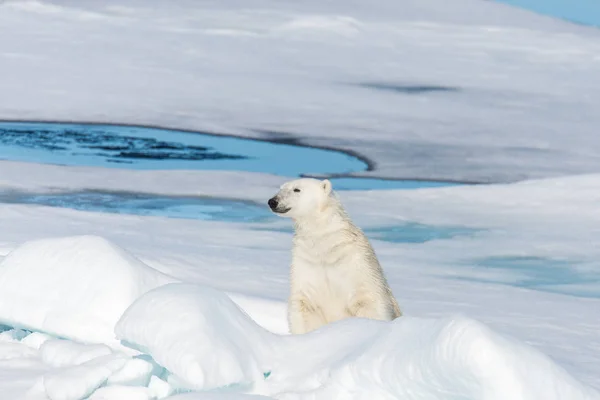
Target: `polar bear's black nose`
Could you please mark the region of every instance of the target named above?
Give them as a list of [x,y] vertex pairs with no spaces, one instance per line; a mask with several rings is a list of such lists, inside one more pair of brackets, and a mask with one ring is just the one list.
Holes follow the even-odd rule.
[[275,209],[277,207],[278,203],[278,201],[274,198],[272,198],[268,200],[268,204],[271,209]]

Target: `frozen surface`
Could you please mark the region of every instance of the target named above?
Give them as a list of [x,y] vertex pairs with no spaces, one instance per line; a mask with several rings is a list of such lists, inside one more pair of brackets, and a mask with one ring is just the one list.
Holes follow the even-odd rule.
[[43,378],[43,384],[45,392],[49,399],[54,400],[80,400],[88,397],[98,388],[105,383],[108,378],[115,372],[122,368],[126,362],[126,358],[117,354],[109,354],[74,366],[46,373]]
[[[45,239],[28,242],[11,252],[0,264],[0,321],[5,324],[51,334],[84,342],[115,344],[114,326],[124,310],[140,295],[162,283],[168,282],[169,278],[142,263],[124,250],[100,237],[90,236]],[[47,342],[42,347],[42,353],[47,354],[51,364],[70,364],[69,343]]]
[[4,89],[0,105],[0,119],[119,122],[155,125],[337,147],[362,153],[376,163],[376,169],[365,175],[497,182],[599,171],[600,141],[595,129],[600,123],[599,31],[542,16],[492,1],[458,0],[449,5],[444,0],[379,1],[367,4],[359,1],[248,2],[231,0],[217,2],[112,0],[102,2],[59,0],[51,1],[7,1],[0,4],[0,86]]
[[[392,323],[358,320],[349,320],[327,327],[308,337],[288,337],[288,348],[277,355],[279,362],[274,365],[270,386],[289,395],[282,398],[309,398],[320,399],[343,398],[369,399],[374,397],[412,399],[482,399],[486,400],[517,399],[599,399],[600,393],[592,389],[582,386],[543,355],[524,345],[496,334],[487,327],[474,320],[458,316],[434,320],[409,317],[398,319]],[[294,358],[298,362],[290,363]]]
[[268,348],[271,335],[254,324],[250,318],[242,312],[230,298],[216,290],[206,287],[174,283],[157,288],[139,299],[128,308],[116,326],[115,330],[117,337],[137,350],[150,354],[153,359],[173,374],[172,381],[182,388],[207,390],[232,385],[249,385],[269,370],[262,359]]
[[46,340],[40,347],[40,357],[44,363],[54,367],[63,367],[81,364],[95,358],[108,355],[112,353],[111,349],[108,346],[100,344],[94,345],[85,345],[66,340]]
[[[30,387],[40,375],[49,373],[51,390],[59,396],[76,397],[93,389],[100,378],[117,388],[99,392],[117,396],[122,385],[161,387],[165,396],[170,392],[169,386],[157,385],[163,377],[176,387],[189,385],[173,370],[202,375],[203,369],[188,368],[196,356],[213,367],[216,361],[207,355],[219,355],[221,374],[206,380],[238,390],[249,390],[248,380],[255,381],[254,391],[280,398],[302,398],[307,392],[323,398],[355,388],[370,388],[369,393],[395,393],[408,385],[382,370],[378,376],[360,372],[363,365],[370,371],[379,371],[374,365],[393,363],[392,371],[415,366],[417,360],[430,375],[420,374],[428,380],[440,379],[439,386],[420,385],[417,390],[434,397],[439,387],[462,398],[485,398],[471,386],[456,383],[473,380],[499,395],[517,396],[505,388],[520,387],[525,395],[537,383],[551,378],[553,384],[549,399],[573,390],[573,398],[584,398],[588,389],[571,378],[597,386],[598,332],[598,301],[527,291],[496,284],[456,280],[457,275],[479,276],[477,270],[464,270],[457,263],[466,253],[490,257],[513,247],[516,232],[530,234],[526,242],[542,256],[556,256],[561,249],[536,245],[563,242],[563,253],[593,256],[594,247],[574,240],[593,233],[593,219],[599,179],[592,176],[502,186],[431,189],[406,192],[346,192],[342,198],[357,221],[374,220],[382,213],[388,221],[401,209],[400,217],[425,223],[454,225],[458,221],[484,233],[442,238],[418,244],[374,241],[395,292],[408,315],[401,324],[382,325],[360,322],[337,325],[301,340],[263,331],[252,320],[275,333],[286,334],[285,305],[280,301],[285,299],[290,238],[288,233],[248,230],[245,225],[195,221],[134,218],[19,205],[1,207],[3,223],[16,227],[1,234],[1,244],[7,254],[23,237],[64,235],[82,230],[104,233],[154,267],[189,282],[207,283],[233,293],[228,296],[212,288],[183,284],[169,284],[138,297],[121,321],[130,331],[131,341],[174,374],[167,376],[154,368],[148,381],[149,364],[126,359],[118,372],[101,367],[88,373],[87,361],[57,372],[54,362],[37,364],[30,360],[36,347],[20,345],[23,333],[7,331],[7,340],[18,347],[4,350],[12,372],[25,364],[22,384],[11,383],[10,390],[17,394]],[[474,354],[475,359],[432,359],[446,353],[435,347],[440,342],[459,347],[448,354]],[[67,360],[84,360],[88,347],[71,346],[60,354]],[[420,339],[423,353],[406,351],[395,357],[389,350]],[[492,364],[506,367],[478,375],[481,354],[490,354]],[[540,371],[541,379],[523,382],[520,364]],[[493,331],[466,317],[448,317],[458,311],[495,327]],[[116,246],[105,243],[103,257],[110,255]],[[571,220],[570,230],[553,229]],[[86,379],[69,384],[80,371]],[[5,258],[5,263],[22,250],[23,245]],[[508,340],[494,331],[517,337],[518,341]],[[54,339],[49,339],[40,348],[56,346]],[[48,258],[42,251],[35,260],[46,262]],[[543,193],[546,206],[541,208],[537,200]],[[70,247],[52,246],[69,255]],[[390,360],[380,361],[378,354],[389,354]],[[539,350],[552,356],[553,362],[539,354]],[[522,232],[524,224],[534,229],[530,233]],[[133,393],[142,397],[148,393],[142,389]],[[438,375],[430,371],[437,368],[445,372]],[[56,243],[76,238],[52,239]],[[525,341],[538,350],[523,347]],[[455,367],[467,363],[466,370]],[[374,347],[375,338],[383,344]],[[312,351],[320,356],[306,357]],[[485,352],[475,346],[481,342]],[[552,237],[539,232],[554,232]]]
[[149,389],[144,387],[120,386],[110,386],[101,388],[93,393],[89,398],[89,400],[154,400],[157,398],[153,392]]
[[154,371],[155,373],[155,367],[152,362],[146,360],[141,358],[130,358],[121,370],[111,376],[107,381],[108,384],[113,385],[138,386],[145,387],[149,386]]
[[216,393],[204,393],[195,392],[191,393],[180,394],[173,396],[167,398],[170,400],[258,400],[273,399],[270,397],[268,397],[257,395],[238,394],[224,393],[214,394]]
[[[0,187],[5,189],[4,193],[8,195],[12,192],[47,193],[79,192],[84,188],[88,191],[110,193],[135,192],[160,196],[195,196],[229,198],[243,198],[263,203],[274,188],[285,182],[287,178],[270,174],[236,172],[228,171],[183,171],[161,170],[156,171],[138,170],[121,170],[93,167],[69,167],[54,165],[6,161],[0,161]],[[243,197],[236,191],[230,190],[237,187],[243,190]],[[25,175],[28,179],[17,179]]]
[[464,317],[450,317],[439,319],[404,317],[390,323],[355,319],[330,325],[306,336],[277,336],[263,331],[223,293],[201,286],[186,284],[169,284],[146,293],[128,309],[116,327],[117,336],[138,349],[142,349],[173,374],[172,381],[180,383],[184,388],[206,390],[226,387],[231,391],[267,394],[280,398],[319,399],[344,398],[368,399],[375,395],[385,398],[422,399],[426,398],[499,400],[504,399],[600,399],[600,393],[582,385],[544,355],[525,345],[497,334],[478,322]]
[[51,336],[40,332],[32,332],[24,338],[21,342],[23,344],[34,349],[39,350],[44,343],[52,338]]
[[[356,388],[371,388],[368,398],[409,387],[426,398],[439,397],[434,382],[456,398],[504,396],[517,399],[535,389],[547,397],[597,398],[588,387],[600,388],[600,179],[599,172],[600,32],[490,1],[457,0],[450,6],[442,0],[290,2],[224,0],[219,2],[61,1],[9,1],[0,3],[0,118],[122,122],[233,134],[355,150],[372,160],[374,169],[361,175],[499,182],[545,177],[553,178],[507,185],[439,187],[409,191],[347,191],[340,194],[351,215],[369,234],[407,318],[390,325],[348,321],[301,339],[274,335],[286,333],[285,306],[289,282],[290,221],[256,224],[116,215],[29,205],[0,204],[0,315],[11,317],[0,336],[0,393],[7,398],[47,400],[49,390],[58,398],[85,396],[99,386],[93,396],[110,399],[149,397],[146,385],[149,363],[153,368],[147,385],[152,397],[172,396],[174,380],[148,359],[138,362],[118,352],[61,368],[44,362],[39,349],[47,342],[70,337],[82,341],[113,341],[111,328],[121,312],[146,290],[123,288],[134,274],[120,256],[93,281],[105,306],[82,314],[84,294],[99,294],[88,287],[64,282],[85,282],[91,275],[73,267],[69,246],[38,247],[39,255],[26,257],[19,246],[33,240],[89,234],[104,237],[148,266],[189,284],[200,284],[224,292],[260,326],[272,331],[280,352],[262,389],[276,397],[327,396]],[[232,171],[150,171],[0,162],[1,189],[34,193],[125,191],[167,196],[200,196],[247,200],[263,204],[286,178],[267,173]],[[258,328],[221,295],[214,295],[232,314],[202,315],[214,322],[241,321]],[[388,364],[399,370],[421,372],[428,384],[412,386],[389,374]],[[112,244],[99,252],[86,247],[82,261],[91,265],[115,254]],[[230,392],[180,396],[201,399],[244,398]],[[129,294],[112,310],[114,291]],[[37,314],[54,310],[60,315],[40,321]],[[217,337],[249,342],[231,331]],[[26,322],[47,333],[26,334]],[[161,335],[170,336],[175,326],[162,326]],[[420,240],[410,240],[409,229],[421,232]],[[67,277],[55,280],[47,266]],[[15,269],[14,256],[29,261]],[[252,354],[245,354],[244,365],[252,365]],[[73,347],[62,356],[74,361]],[[59,308],[75,304],[75,314]],[[433,236],[430,226],[445,234]],[[2,281],[10,273],[12,285]]]
[[263,222],[276,219],[276,216],[261,204],[241,200],[212,198],[208,197],[182,197],[126,192],[109,192],[86,191],[82,192],[72,192],[36,194],[13,192],[4,193],[0,192],[0,202],[12,204],[34,204],[98,212],[179,218],[207,220],[214,220],[230,222]]

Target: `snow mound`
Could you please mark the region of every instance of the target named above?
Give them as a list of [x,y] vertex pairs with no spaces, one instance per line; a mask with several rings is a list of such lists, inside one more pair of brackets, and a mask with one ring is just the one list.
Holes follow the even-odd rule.
[[43,383],[47,397],[53,400],[78,400],[83,399],[89,396],[98,388],[105,383],[108,378],[114,373],[124,367],[128,359],[120,354],[110,354],[105,356],[99,357],[88,361],[82,364],[56,370],[46,373],[43,378]]
[[289,329],[287,319],[287,303],[285,302],[249,296],[238,293],[226,292],[227,296],[232,300],[259,325],[271,332],[279,334],[289,334]]
[[25,243],[10,253],[0,264],[0,323],[15,327],[42,332],[87,343],[117,343],[114,337],[114,326],[126,308],[138,297],[147,291],[170,281],[168,277],[146,265],[119,247],[103,238],[94,236],[77,236],[37,240]]
[[157,398],[151,390],[145,387],[116,386],[110,386],[101,388],[94,392],[89,398],[89,400],[153,400]]
[[53,338],[46,334],[39,332],[33,332],[25,337],[21,342],[23,344],[35,350],[39,350],[42,345],[49,340]]
[[193,393],[188,393],[180,394],[173,396],[167,398],[167,400],[260,400],[273,399],[272,397],[268,397],[257,395],[238,394],[226,393],[221,393],[217,394],[213,393],[201,393],[195,392]]
[[[390,323],[354,319],[339,322],[304,337],[298,337],[288,343],[287,349],[277,355],[279,361],[274,364],[270,385],[273,392],[287,394],[277,398],[292,399],[300,398],[321,399],[342,398],[365,399],[378,398],[427,399],[519,400],[600,399],[600,393],[579,383],[561,368],[535,349],[497,334],[479,322],[460,316],[442,319],[424,319],[404,317]],[[314,365],[313,353],[320,362]],[[366,331],[370,331],[374,336],[369,337]]]
[[37,356],[36,352],[32,349],[20,343],[16,342],[0,342],[0,364],[5,361],[10,360],[22,358],[35,357]]
[[257,380],[263,380],[266,369],[262,356],[268,353],[269,339],[275,336],[260,327],[246,314],[224,293],[208,287],[179,283],[171,283],[148,292],[137,300],[129,307],[116,325],[115,332],[118,338],[140,351],[150,354],[156,362],[165,367],[173,376],[168,382],[185,389],[211,389],[232,385],[248,385]]
[[100,344],[88,345],[76,343],[71,341],[56,339],[51,339],[44,342],[39,348],[42,361],[46,364],[55,367],[63,367],[76,365],[84,363],[93,359],[113,353],[108,346]]
[[119,371],[111,376],[107,381],[107,384],[111,385],[132,386],[143,386],[145,387],[149,385],[154,368],[153,364],[141,358],[133,358],[128,360],[124,367]]
[[168,383],[154,375],[150,379],[148,387],[151,391],[158,399],[162,399],[168,397],[174,393],[174,389]]
[[392,322],[385,322],[361,319],[350,319],[331,324],[307,335],[277,335],[266,331],[255,323],[224,293],[198,285],[174,283],[163,286],[146,293],[130,306],[116,326],[116,335],[126,343],[149,354],[172,375],[168,381],[185,388],[209,391],[227,386],[229,393],[235,392],[273,396],[282,399],[383,398],[461,400],[514,400],[559,399],[582,400],[600,399],[599,393],[575,380],[564,370],[535,349],[500,335],[475,320],[460,316],[442,319],[424,319],[405,316]]

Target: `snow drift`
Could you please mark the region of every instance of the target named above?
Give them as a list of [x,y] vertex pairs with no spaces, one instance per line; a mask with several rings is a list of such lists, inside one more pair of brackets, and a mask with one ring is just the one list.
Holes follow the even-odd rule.
[[[243,296],[232,297],[221,291],[200,285],[174,282],[108,241],[91,235],[29,242],[10,253],[0,265],[0,323],[18,328],[0,333],[8,359],[19,353],[33,361],[41,374],[29,393],[59,400],[140,398],[145,399],[165,398],[181,390],[204,391],[202,395],[185,395],[180,398],[246,398],[250,395],[270,396],[281,399],[384,398],[462,400],[517,400],[552,399],[587,400],[600,399],[599,393],[577,381],[550,359],[535,349],[496,333],[477,321],[461,316],[433,320],[404,316],[392,322],[350,319],[331,324],[307,335],[283,335],[267,330],[255,321],[283,330],[279,307]],[[274,308],[261,319],[249,315],[240,307],[260,315],[260,308]]]
[[128,343],[138,350],[150,354],[156,362],[168,369],[173,375],[173,384],[182,388],[204,390],[217,388],[230,385],[247,385],[262,379],[268,368],[265,364],[270,354],[269,345],[275,341],[276,335],[262,329],[224,293],[207,287],[189,284],[172,283],[151,291],[148,296],[143,296],[130,306],[118,323],[115,330],[117,337]]
[[374,398],[431,399],[525,400],[530,399],[599,399],[600,395],[592,389],[582,385],[547,357],[534,349],[495,333],[477,321],[460,316],[442,319],[424,319],[405,316],[391,323],[360,319],[343,320],[306,335],[296,336],[280,336],[265,331],[256,324],[224,294],[213,289],[190,284],[173,283],[149,291],[130,306],[116,326],[116,336],[134,347],[149,354],[172,374],[173,382],[183,388],[206,390],[221,388],[288,399]]
[[[274,368],[272,385],[280,391],[295,394],[284,397],[320,399],[341,398],[365,399],[380,398],[422,399],[524,400],[531,399],[598,399],[599,394],[592,389],[583,386],[545,356],[534,349],[499,335],[477,321],[461,316],[455,316],[442,319],[426,319],[403,317],[391,323],[373,321],[347,320],[317,332],[310,339],[298,338],[290,342],[287,350],[276,356],[281,360]],[[318,354],[322,360],[329,360],[315,367],[306,359],[305,354]],[[372,339],[365,336],[365,331],[374,332]],[[345,352],[340,352],[343,342],[347,343]]]
[[97,236],[78,236],[37,240],[25,243],[10,253],[0,264],[0,324],[42,332],[87,343],[115,344],[114,326],[124,311],[135,299],[152,288],[171,281],[168,277],[146,265],[130,254],[109,241]]

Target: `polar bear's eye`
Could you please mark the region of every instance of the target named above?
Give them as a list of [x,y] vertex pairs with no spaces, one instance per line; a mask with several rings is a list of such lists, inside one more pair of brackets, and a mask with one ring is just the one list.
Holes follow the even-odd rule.
[[294,192],[301,192],[301,190],[297,188],[293,189]]

